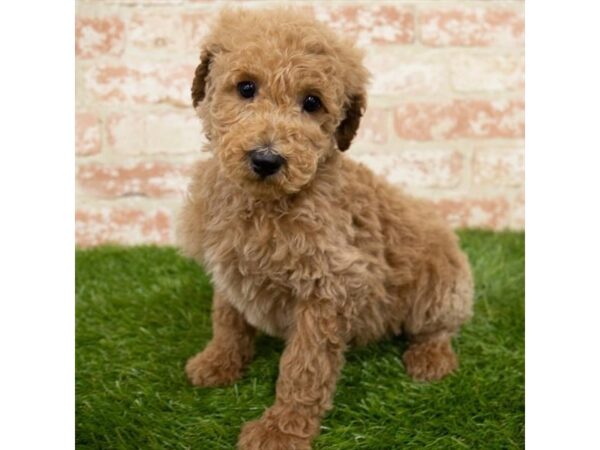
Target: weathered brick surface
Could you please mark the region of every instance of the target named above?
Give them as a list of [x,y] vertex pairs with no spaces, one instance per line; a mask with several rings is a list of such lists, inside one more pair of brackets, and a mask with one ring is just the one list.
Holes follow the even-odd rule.
[[411,150],[392,152],[378,152],[362,153],[352,158],[366,165],[378,174],[386,178],[393,183],[408,188],[451,188],[456,186],[461,182],[464,168],[464,159],[461,153],[452,149],[443,148],[431,150]]
[[85,247],[105,243],[138,244],[144,243],[165,244],[173,242],[172,233],[173,223],[172,214],[167,210],[162,209],[147,211],[136,208],[113,206],[115,207],[98,207],[94,208],[82,207],[76,210],[76,241],[79,246]]
[[[372,75],[367,109],[354,144],[346,154],[372,168],[376,173],[413,194],[432,200],[452,225],[491,228],[524,228],[524,189],[524,1],[472,0],[379,2],[372,0],[324,2],[308,0],[301,2],[287,2],[314,15],[365,49],[365,63]],[[222,3],[211,0],[78,0],[76,7],[76,119],[75,136],[76,170],[77,242],[81,245],[94,245],[110,241],[122,243],[173,243],[173,213],[185,188],[191,160],[210,157],[200,151],[206,142],[199,122],[191,106],[190,89],[201,43]],[[272,6],[281,2],[267,1],[244,3],[248,7]]]
[[518,9],[508,8],[501,6],[493,6],[494,2],[489,2],[490,6],[471,6],[467,0],[459,6],[451,7],[435,7],[422,10],[419,16],[421,41],[426,45],[435,46],[495,46],[522,47],[524,43],[524,12],[521,5],[517,5]]
[[115,16],[95,17],[81,15],[76,17],[76,55],[78,58],[87,59],[98,56],[111,55],[120,55],[124,47],[124,23],[120,18]]
[[195,57],[199,56],[200,45],[202,40],[207,33],[211,22],[215,15],[213,11],[202,11],[200,12],[185,12],[181,15],[182,23],[182,28],[186,50],[198,53]]
[[201,125],[192,108],[185,110],[173,110],[144,113],[115,113],[108,116],[106,126],[107,145],[113,152],[123,156],[140,155],[197,153],[206,141],[202,133]]
[[378,4],[374,2],[362,4],[331,5],[326,2],[320,2],[315,4],[315,14],[318,19],[329,24],[333,29],[355,38],[357,42],[364,45],[371,44],[408,44],[413,42],[414,36],[414,15],[412,9],[391,4]]
[[516,194],[513,199],[511,210],[511,217],[509,227],[515,229],[525,229],[525,193],[524,189],[520,189]]
[[465,196],[463,197],[449,198],[438,200],[434,202],[439,211],[453,227],[481,227],[495,229],[501,229],[505,228],[510,224],[511,210],[509,201],[504,197],[481,198]]
[[369,92],[372,96],[402,96],[437,95],[446,92],[448,81],[448,68],[445,60],[438,55],[429,53],[399,52],[393,51],[390,47],[383,46],[367,53],[365,63],[372,75],[372,81]]
[[191,60],[188,64],[179,64],[143,61],[138,63],[99,63],[89,68],[84,74],[85,88],[95,99],[101,102],[116,103],[167,104],[184,107],[190,105],[191,101],[190,87],[193,79],[195,66]]
[[77,171],[77,179],[79,188],[89,195],[94,195],[100,198],[110,198],[135,196],[152,197],[165,197],[185,192],[187,181],[185,167],[170,163],[160,162],[127,163],[116,165],[94,163],[82,164]]
[[97,115],[89,112],[76,112],[75,129],[76,134],[75,139],[75,147],[76,155],[81,156],[85,156],[97,154],[101,151],[101,126],[100,121]]
[[386,108],[382,108],[372,107],[367,110],[361,121],[361,125],[357,134],[356,143],[365,142],[382,145],[388,143],[388,131],[389,127],[388,122],[390,121],[391,111]]
[[494,186],[521,187],[524,183],[524,148],[520,145],[509,148],[476,148],[474,153],[473,162],[473,181],[476,186]]
[[129,49],[147,53],[155,52],[159,53],[168,52],[176,52],[180,51],[183,43],[182,23],[179,15],[174,15],[162,13],[151,12],[138,12],[132,16],[127,25],[127,33],[128,37],[127,44]]
[[394,124],[396,133],[400,138],[420,141],[468,138],[522,138],[524,134],[524,102],[520,100],[456,100],[444,103],[430,102],[409,103],[396,107]]
[[467,53],[455,55],[451,61],[451,79],[454,89],[458,92],[492,92],[497,93],[509,91],[518,91],[524,89],[525,77],[525,59],[523,54],[480,54]]

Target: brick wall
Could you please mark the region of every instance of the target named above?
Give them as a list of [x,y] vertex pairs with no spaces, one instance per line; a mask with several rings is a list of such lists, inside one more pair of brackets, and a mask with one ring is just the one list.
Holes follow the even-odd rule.
[[[368,110],[358,136],[348,155],[372,167],[377,172],[413,193],[434,200],[453,226],[521,229],[524,225],[524,3],[520,1],[356,1],[234,2],[252,7],[277,3],[293,3],[309,6],[317,17],[338,30],[353,35],[368,52],[367,63],[373,74]],[[224,2],[194,0],[78,0],[76,8],[76,242],[83,247],[104,242],[168,244],[173,242],[173,221],[186,186],[190,163],[208,155],[199,151],[204,139],[190,102],[190,86],[199,53],[199,43],[212,17]]]

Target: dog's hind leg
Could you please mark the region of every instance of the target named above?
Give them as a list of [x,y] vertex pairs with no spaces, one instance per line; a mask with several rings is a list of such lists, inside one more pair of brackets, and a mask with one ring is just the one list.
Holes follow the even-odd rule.
[[455,271],[453,275],[443,277],[435,273],[429,273],[421,281],[421,289],[417,289],[414,303],[405,326],[405,330],[409,340],[409,345],[403,356],[403,360],[408,374],[414,379],[423,381],[438,380],[454,371],[458,366],[458,360],[452,347],[451,337],[457,333],[461,325],[471,317],[472,311],[473,288],[471,275],[467,265],[461,270]]
[[241,377],[244,369],[253,357],[255,329],[247,323],[240,313],[219,293],[215,292],[213,299],[212,319],[213,331],[213,337],[204,350],[188,360],[185,370],[188,378],[193,385],[200,386],[215,386],[231,384]]

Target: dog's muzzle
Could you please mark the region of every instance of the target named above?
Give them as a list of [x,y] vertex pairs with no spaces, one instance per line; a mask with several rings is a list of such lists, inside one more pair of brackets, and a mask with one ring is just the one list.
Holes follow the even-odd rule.
[[248,155],[251,167],[254,172],[262,178],[265,178],[278,172],[285,162],[284,158],[272,150],[267,148],[268,149],[259,149],[251,151]]

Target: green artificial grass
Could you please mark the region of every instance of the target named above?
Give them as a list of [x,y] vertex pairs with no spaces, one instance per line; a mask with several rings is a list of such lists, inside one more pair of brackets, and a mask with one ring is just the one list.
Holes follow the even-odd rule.
[[[79,449],[234,449],[241,424],[257,417],[273,402],[282,341],[262,335],[258,340],[256,356],[245,377],[232,387],[204,389],[189,386],[183,370],[186,359],[202,349],[211,337],[210,306],[212,291],[209,279],[196,264],[179,256],[174,248],[141,247],[127,248],[110,246],[76,251],[76,442]],[[462,365],[457,373],[437,383],[417,383],[407,377],[400,358],[406,343],[401,338],[350,351],[337,388],[333,409],[322,422],[322,434],[314,441],[314,449],[503,449],[524,447],[524,234],[465,231],[460,233],[462,246],[470,255],[476,282],[475,316],[454,342]]]

